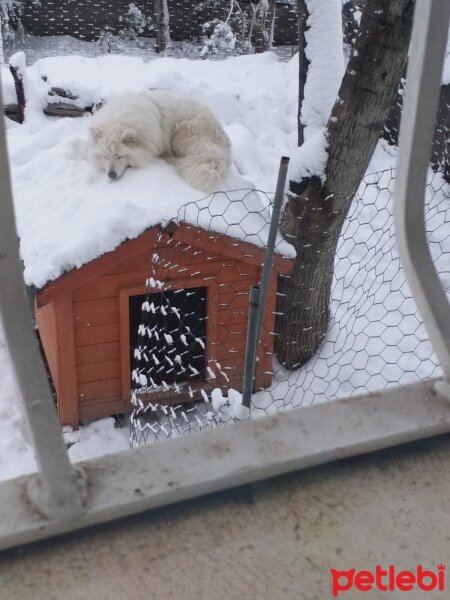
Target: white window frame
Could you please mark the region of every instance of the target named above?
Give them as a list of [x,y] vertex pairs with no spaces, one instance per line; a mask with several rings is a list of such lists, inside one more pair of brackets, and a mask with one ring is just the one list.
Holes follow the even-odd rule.
[[0,483],[0,550],[183,500],[335,460],[449,432],[450,424],[450,307],[432,262],[425,236],[424,209],[425,181],[438,101],[450,11],[449,0],[416,0],[410,61],[400,139],[395,198],[396,236],[406,275],[444,373],[444,378],[307,408],[295,409],[286,413],[177,439],[166,443],[142,447],[72,465],[69,460],[33,329],[24,289],[15,224],[3,120],[0,126],[0,310],[37,457],[39,472]]

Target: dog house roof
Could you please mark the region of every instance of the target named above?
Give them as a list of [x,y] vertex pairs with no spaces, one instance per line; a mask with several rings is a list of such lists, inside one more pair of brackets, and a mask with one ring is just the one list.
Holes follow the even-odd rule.
[[[184,221],[262,246],[267,235],[264,200],[256,195],[247,196],[244,201],[242,192],[216,196],[214,203],[202,199],[203,194],[187,185],[176,176],[172,167],[161,161],[143,170],[130,170],[117,183],[94,177],[91,168],[81,157],[80,144],[87,136],[90,119],[47,119],[42,114],[42,102],[50,86],[61,87],[75,94],[83,106],[124,92],[156,87],[185,93],[202,100],[220,117],[232,141],[234,156],[241,172],[249,174],[254,183],[244,180],[235,173],[220,186],[225,191],[260,186],[267,191],[275,187],[277,164],[291,137],[295,139],[296,89],[286,83],[294,81],[292,74],[297,68],[295,63],[279,63],[274,55],[267,54],[250,57],[238,57],[229,61],[188,61],[176,59],[155,60],[148,64],[135,57],[111,56],[90,59],[82,57],[56,57],[40,60],[26,70],[33,84],[25,124],[8,130],[8,142],[18,228],[26,283],[40,289],[48,282],[113,250],[126,240],[135,238],[148,228],[178,217],[182,206],[195,202],[184,214]],[[293,248],[283,243],[276,248],[282,254],[293,256]],[[2,82],[4,93],[12,94],[11,80]],[[286,133],[287,114],[292,114],[292,133]]]
[[[80,120],[65,119],[52,122],[33,136],[26,129],[14,130],[14,134],[23,139],[23,145],[15,144],[16,150],[28,159],[17,177],[13,176],[16,217],[26,284],[40,289],[47,283],[115,249],[126,240],[135,238],[152,226],[178,220],[226,235],[261,247],[265,246],[268,232],[267,199],[264,195],[248,191],[249,183],[236,174],[231,174],[221,187],[233,191],[206,196],[188,185],[177,176],[172,167],[161,160],[145,169],[128,170],[120,180],[111,183],[105,176],[94,176],[89,165],[74,150],[74,131],[80,134]],[[280,238],[276,251],[286,256],[293,256],[293,248]],[[43,149],[33,155],[31,149],[37,142]],[[82,119],[81,128],[87,129],[89,119]],[[17,162],[17,157],[12,156],[12,163]]]

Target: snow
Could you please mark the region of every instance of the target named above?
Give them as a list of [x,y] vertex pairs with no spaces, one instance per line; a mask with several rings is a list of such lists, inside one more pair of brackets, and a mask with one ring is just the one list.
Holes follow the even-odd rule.
[[[255,396],[256,416],[301,406],[439,375],[440,371],[421,319],[404,279],[393,237],[392,202],[393,171],[396,159],[394,150],[380,141],[367,173],[382,172],[361,186],[361,198],[353,204],[338,249],[332,294],[330,327],[319,351],[303,369],[291,373],[274,363],[275,378],[270,392],[260,392]],[[90,118],[69,120],[32,116],[28,123],[7,130],[18,222],[22,238],[22,254],[27,264],[26,281],[39,284],[119,243],[123,235],[136,235],[153,213],[157,219],[167,218],[159,193],[164,192],[164,199],[180,195],[189,217],[194,221],[210,205],[198,198],[197,192],[177,179],[170,167],[161,161],[145,170],[127,172],[123,179],[113,184],[93,176],[73,148],[85,137]],[[266,192],[274,189],[280,155],[291,154],[296,145],[297,59],[282,64],[270,55],[233,58],[220,62],[159,59],[147,65],[141,59],[113,56],[96,59],[73,57],[43,60],[26,70],[32,82],[45,73],[52,85],[76,89],[83,101],[97,102],[132,88],[159,87],[180,91],[202,100],[218,115],[233,141],[234,182],[244,177]],[[35,470],[35,462],[20,405],[16,382],[0,329],[0,480]],[[450,201],[439,176],[435,174],[427,193],[427,221],[431,251],[445,288],[450,296]],[[129,427],[117,428],[110,417],[64,432],[71,459],[77,461],[129,448]],[[228,418],[247,418],[239,393],[232,390],[227,398],[217,389],[203,414],[195,414],[196,422],[214,424],[218,411]],[[186,427],[177,434],[192,430],[193,411],[187,408],[179,413]],[[250,196],[247,210],[256,211],[262,196]],[[163,435],[171,434],[167,421],[160,425]],[[170,206],[178,215],[180,198]],[[223,195],[216,204],[223,211]],[[229,219],[240,219],[238,212]]]
[[313,176],[323,179],[327,158],[326,126],[338,94],[345,68],[345,63],[342,39],[342,0],[306,0],[309,16],[307,23],[308,29],[305,34],[306,42],[306,55],[309,62],[307,77],[304,90],[304,98],[302,106],[302,122],[304,126],[304,144],[294,152],[290,168],[290,178],[297,181]]
[[446,85],[450,83],[450,31],[449,33],[445,54],[443,70],[442,79],[441,81],[443,85]]
[[[296,87],[288,75],[297,69],[294,64],[278,62],[271,54],[239,57],[216,63],[165,58],[146,63],[137,57],[107,56],[98,58],[64,57],[42,59],[26,70],[26,79],[32,100],[25,124],[8,132],[8,139],[18,230],[21,241],[21,253],[25,266],[24,276],[27,284],[39,288],[67,271],[80,266],[115,248],[123,241],[136,237],[148,227],[177,218],[180,207],[192,203],[182,216],[186,221],[262,245],[265,241],[263,213],[267,207],[264,196],[255,194],[247,199],[247,206],[251,203],[254,216],[246,221],[246,232],[239,226],[245,215],[240,211],[242,191],[208,198],[177,177],[172,167],[160,159],[146,169],[127,171],[119,181],[111,182],[103,175],[95,175],[82,157],[82,145],[88,134],[90,117],[75,119],[55,119],[43,117],[41,108],[46,86],[62,87],[78,95],[83,104],[99,103],[121,93],[151,88],[162,88],[187,94],[207,104],[222,122],[232,141],[235,165],[229,178],[220,185],[221,190],[240,190],[256,187],[269,192],[274,190],[280,156],[294,146],[295,134]],[[207,206],[214,206],[222,218],[211,219]],[[286,244],[280,244],[279,250],[292,257],[293,249]]]
[[14,54],[14,55],[10,57],[9,64],[10,66],[16,69],[21,77],[24,75],[26,68],[26,61],[25,52],[21,51]]
[[0,65],[0,71],[1,85],[2,97],[4,105],[17,104],[17,98],[13,78],[8,67],[4,65]]

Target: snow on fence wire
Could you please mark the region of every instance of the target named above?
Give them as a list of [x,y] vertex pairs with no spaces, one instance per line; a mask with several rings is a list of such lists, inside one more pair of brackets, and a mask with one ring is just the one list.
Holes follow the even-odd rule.
[[51,0],[0,0],[0,15],[2,35],[3,56],[7,61],[14,52],[25,49],[30,63],[45,56],[69,54],[96,56],[106,53],[119,53],[127,55],[138,55],[148,59],[163,53],[167,56],[198,58],[220,57],[277,48],[287,56],[291,54],[289,46],[295,47],[297,40],[297,26],[296,3],[291,0],[181,0],[96,0],[77,2],[55,2]]
[[[217,230],[253,244],[257,256],[259,245],[264,244],[272,194],[248,191],[213,194],[199,203],[186,205],[180,212],[177,220],[191,223],[189,243],[195,246],[199,263],[215,263],[220,267],[205,279],[204,285],[217,284],[219,290],[218,307],[221,338],[206,352],[209,315],[206,308],[211,299],[199,281],[193,289],[173,291],[170,283],[180,268],[177,254],[187,246],[161,232],[147,282],[150,293],[143,299],[134,349],[133,400],[130,442],[135,446],[223,425],[250,416],[241,405],[242,370],[247,321],[248,290],[252,282],[245,270],[238,272],[238,292],[229,279],[220,277],[230,266],[215,253],[200,249],[205,246],[195,225],[211,230]],[[336,254],[329,325],[326,336],[316,354],[300,369],[290,372],[279,363],[269,340],[276,334],[266,316],[262,327],[259,363],[265,363],[257,373],[250,417],[258,417],[351,395],[368,393],[387,387],[438,376],[440,369],[402,270],[396,249],[392,213],[394,173],[391,169],[366,176],[346,220]],[[430,173],[426,191],[426,222],[430,249],[445,289],[450,296],[450,188],[439,173]],[[256,212],[256,196],[265,205],[265,210]],[[278,240],[277,252],[285,253],[284,241]],[[244,210],[247,215],[238,222],[235,217]],[[252,235],[243,234],[250,226]]]

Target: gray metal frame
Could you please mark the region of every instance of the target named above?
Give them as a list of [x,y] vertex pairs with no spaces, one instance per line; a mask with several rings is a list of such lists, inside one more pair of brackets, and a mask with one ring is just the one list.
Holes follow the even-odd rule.
[[[440,91],[440,85],[449,26],[450,4],[449,0],[418,0],[416,4],[409,62],[404,105],[401,123],[395,189],[395,214],[396,236],[400,256],[408,281],[447,381],[450,381],[450,306],[433,263],[426,237],[424,207],[425,187]],[[449,389],[441,385],[439,390],[450,398]]]
[[0,483],[0,549],[11,547],[182,500],[322,463],[450,431],[450,404],[446,396],[450,371],[449,342],[450,310],[433,267],[424,235],[423,212],[424,175],[427,166],[450,10],[449,0],[417,0],[409,80],[406,92],[405,115],[402,128],[397,190],[396,215],[400,252],[410,283],[446,377],[435,392],[434,381],[391,389],[387,391],[297,410],[278,416],[269,417],[174,440],[166,444],[143,447],[85,462],[73,468],[68,459],[34,335],[24,291],[14,221],[3,121],[0,127],[0,309],[37,455],[40,473]]
[[[41,511],[56,518],[60,518],[83,511],[79,491],[83,484],[83,476],[72,468],[67,455],[63,438],[56,414],[48,380],[41,357],[36,336],[33,330],[29,304],[26,295],[22,273],[12,198],[10,176],[7,155],[4,122],[1,118],[0,134],[0,314],[22,397],[22,401],[30,428],[39,468],[40,476],[30,480],[30,494]],[[4,114],[2,101],[0,107],[0,114]]]

